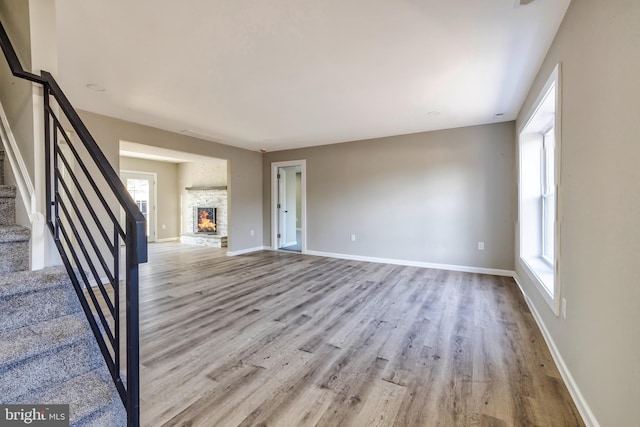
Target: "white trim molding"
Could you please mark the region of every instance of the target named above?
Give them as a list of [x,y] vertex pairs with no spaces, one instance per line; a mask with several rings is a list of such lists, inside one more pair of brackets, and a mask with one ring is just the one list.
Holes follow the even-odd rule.
[[15,181],[26,211],[31,215],[36,211],[36,199],[34,187],[25,163],[23,159],[7,118],[5,110],[0,102],[0,118],[1,122],[0,133],[5,153],[14,174]]
[[30,249],[30,266],[31,270],[39,270],[45,267],[46,237],[46,220],[44,215],[37,210],[37,197],[34,186],[23,158],[21,154],[4,109],[0,102],[0,137],[2,144],[16,183],[16,187],[29,218],[29,222],[31,230]]
[[433,263],[395,259],[373,257],[345,254],[324,252],[307,250],[306,254],[310,255],[341,259],[398,265],[454,271],[512,277],[516,273],[511,270],[507,270],[467,266],[444,264]]
[[170,238],[157,239],[152,243],[159,243],[177,241],[181,239],[178,237],[168,237]]
[[271,249],[271,247],[265,246],[258,246],[251,248],[243,249],[236,251],[229,251],[227,252],[227,256],[234,256],[246,254]]
[[[516,260],[557,317],[561,316],[561,247],[560,243],[562,210],[561,147],[562,143],[561,96],[561,64],[557,63],[553,70],[518,129],[517,137],[518,195],[518,208]],[[542,228],[544,214],[538,202],[543,196],[542,184],[544,173],[544,135],[553,128],[554,136],[554,204],[555,208],[554,227],[554,250],[555,258],[547,268],[542,258],[544,234]]]
[[[89,281],[88,285],[93,288],[99,287],[98,286],[98,282],[94,279],[96,278],[89,278],[88,276]],[[108,277],[100,277],[100,284],[102,285],[106,285],[110,284],[110,281]],[[82,280],[82,287],[83,285],[86,289],[86,286]]]
[[564,381],[573,400],[587,427],[600,427],[600,425],[575,381],[552,337],[535,306],[525,292],[520,282],[518,275],[514,272],[513,277],[523,296],[541,332],[554,361]]
[[278,230],[278,223],[277,194],[278,188],[277,175],[277,171],[279,167],[301,166],[301,253],[307,253],[307,240],[306,236],[307,232],[306,209],[306,159],[300,160],[284,161],[271,163],[271,239],[272,247],[278,247],[278,240],[277,236]]

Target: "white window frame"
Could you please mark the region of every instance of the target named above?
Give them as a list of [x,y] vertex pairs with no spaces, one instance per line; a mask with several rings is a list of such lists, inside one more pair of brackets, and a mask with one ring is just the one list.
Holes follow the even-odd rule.
[[[560,315],[561,298],[560,269],[560,227],[561,209],[559,195],[561,191],[560,181],[561,125],[561,99],[560,64],[557,64],[518,130],[519,173],[518,194],[519,264],[543,297],[556,316]],[[545,217],[545,200],[549,201],[553,198],[554,208],[553,225],[554,231],[553,254],[545,249],[545,230],[549,225],[549,219]],[[553,131],[553,162],[552,173],[553,186],[548,179],[548,163],[547,150],[549,144],[545,144],[545,135]]]
[[[541,250],[541,257],[552,269],[555,263],[555,246],[552,253],[547,253],[548,244],[547,239],[549,228],[554,227],[554,235],[553,242],[555,245],[555,217],[556,205],[555,200],[556,196],[555,161],[555,137],[550,144],[549,139],[554,136],[555,130],[555,122],[552,126],[542,133],[541,174]],[[550,219],[547,215],[547,206],[552,198],[554,216]],[[549,174],[553,176],[549,180]],[[551,156],[552,162],[549,162]],[[551,150],[548,146],[551,145]]]

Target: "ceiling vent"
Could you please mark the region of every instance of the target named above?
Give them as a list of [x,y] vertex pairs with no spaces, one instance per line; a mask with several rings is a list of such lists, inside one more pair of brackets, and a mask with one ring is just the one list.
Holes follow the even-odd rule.
[[514,0],[514,8],[518,8],[522,6],[526,6],[534,2],[536,0]]

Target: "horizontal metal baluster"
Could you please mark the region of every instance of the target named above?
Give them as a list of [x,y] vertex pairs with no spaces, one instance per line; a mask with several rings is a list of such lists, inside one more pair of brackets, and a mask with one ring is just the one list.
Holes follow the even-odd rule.
[[[97,215],[81,186],[79,181],[76,176],[73,170],[70,166],[66,158],[62,152],[58,151],[57,150],[57,154],[63,162],[68,173],[70,177],[74,184],[77,191],[84,203],[95,223],[100,223],[100,220]],[[109,237],[104,230],[100,230],[103,238],[105,242],[109,247],[110,250],[112,250],[112,244]]]
[[52,111],[52,116],[57,127],[62,131],[68,146],[73,154],[85,177],[93,189],[95,194],[99,200],[113,223],[119,223],[119,221],[111,210],[112,204],[111,205],[104,199],[103,192],[98,187],[84,163],[80,155],[74,145],[68,138],[64,132],[56,116]]
[[[110,355],[110,351],[100,329],[87,300],[83,290],[84,286],[80,282],[75,274],[70,275],[70,279],[89,322],[95,337],[107,364],[109,369],[113,369],[113,361]],[[67,271],[74,271],[74,267],[71,263],[63,244],[61,240],[57,240],[56,244],[61,254],[61,257]],[[60,219],[56,219],[57,226],[61,229],[63,238],[68,247],[71,244],[65,231],[62,226]],[[71,253],[73,257],[73,251],[70,249]]]
[[[56,171],[56,175],[63,189],[64,189],[70,204],[85,233],[90,242],[93,249],[95,251],[100,263],[108,277],[109,281],[113,284],[114,279],[107,263],[99,249],[97,243],[93,237],[83,216],[79,208],[73,199],[73,194],[58,170]],[[103,227],[99,224],[95,224],[99,227]]]
[[57,218],[58,227],[62,233],[67,245],[76,265],[76,271],[82,278],[84,283],[84,287],[91,299],[94,307],[101,321],[104,331],[109,339],[110,342],[113,349],[115,350],[114,337],[108,322],[104,315],[103,310],[102,310],[90,284],[87,275],[81,267],[82,263],[81,263],[76,251],[74,249],[69,236],[60,218]]
[[[91,255],[87,251],[83,243],[85,243],[75,227],[71,222],[70,227],[78,245],[83,253],[86,263],[91,271],[95,281],[101,292],[104,300],[111,314],[115,317],[115,310],[110,298],[103,285],[101,282],[101,278],[91,260]],[[71,216],[63,200],[59,199],[59,204],[67,218]],[[77,265],[78,269],[80,270],[80,265]],[[88,282],[86,287],[90,288]]]

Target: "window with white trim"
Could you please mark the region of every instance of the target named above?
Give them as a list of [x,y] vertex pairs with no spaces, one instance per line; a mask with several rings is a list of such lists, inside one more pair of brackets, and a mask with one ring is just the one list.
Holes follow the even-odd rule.
[[542,137],[542,168],[541,197],[541,236],[542,242],[541,249],[541,257],[552,267],[555,263],[554,252],[555,254],[555,152],[555,127],[552,126],[549,130],[544,133]]
[[558,197],[557,192],[558,162],[560,142],[559,133],[560,128],[559,117],[559,66],[557,66],[545,85],[519,133],[519,216],[520,262],[523,268],[555,313],[559,315],[560,304],[559,285],[557,278],[558,264]]

